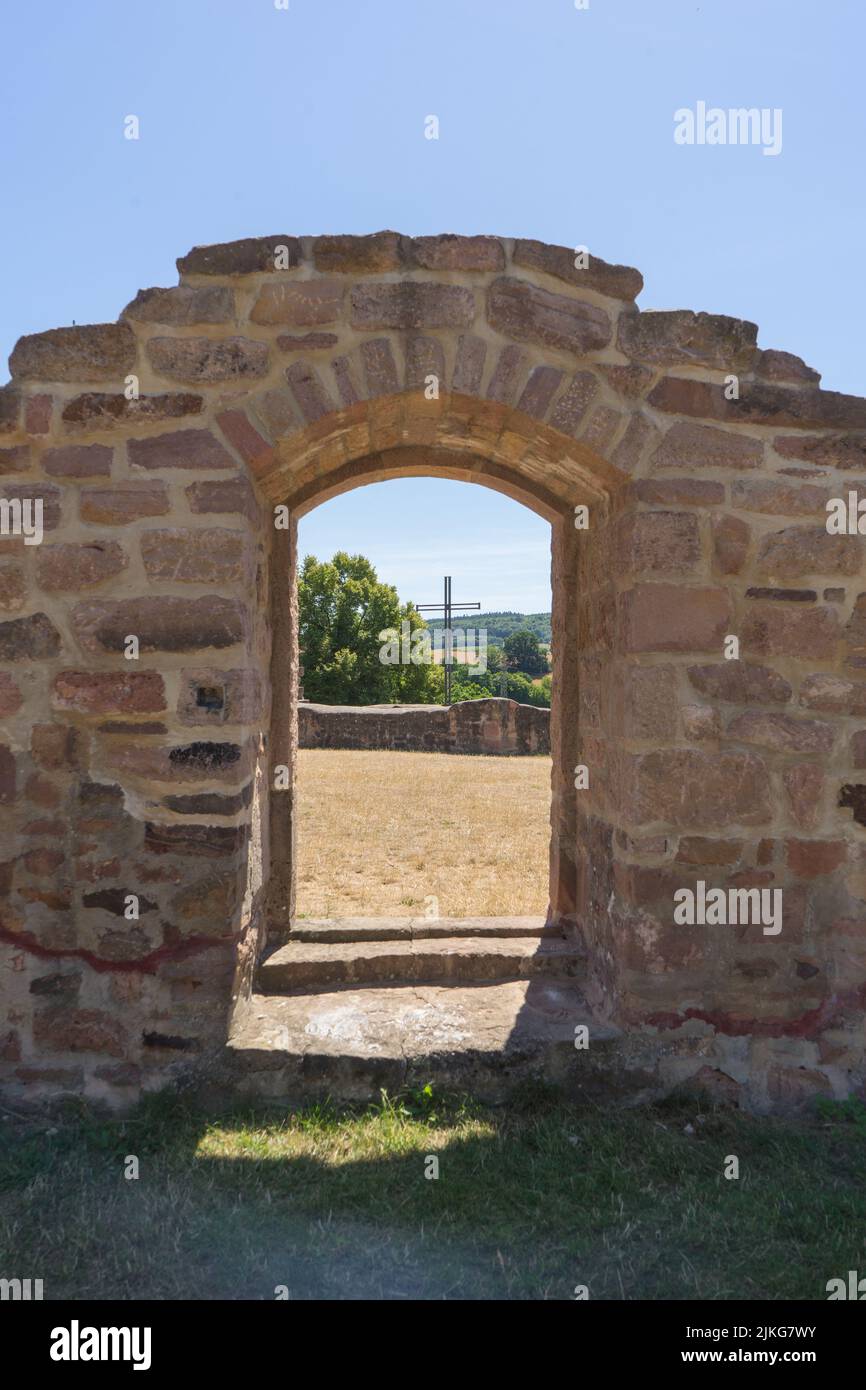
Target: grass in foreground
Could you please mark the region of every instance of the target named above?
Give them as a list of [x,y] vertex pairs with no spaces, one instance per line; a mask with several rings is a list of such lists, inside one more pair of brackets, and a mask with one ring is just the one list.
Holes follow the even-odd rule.
[[[426,1091],[360,1111],[315,1107],[293,1114],[244,1113],[207,1121],[175,1100],[156,1098],[125,1122],[98,1120],[88,1115],[49,1126],[3,1116],[0,1145],[0,1277],[43,1278],[47,1299],[272,1299],[279,1284],[295,1299],[339,1298],[570,1299],[579,1283],[596,1299],[824,1299],[826,1280],[866,1266],[866,1109],[858,1102],[825,1107],[823,1115],[796,1125],[721,1111],[704,1113],[683,1103],[622,1112],[579,1108],[536,1092],[507,1109],[484,1109],[464,1100],[441,1101]],[[739,1156],[740,1179],[722,1176],[727,1155]],[[123,1177],[128,1154],[139,1158],[139,1180]],[[439,1159],[439,1179],[424,1178],[430,1155]]]
[[297,911],[299,916],[423,916],[428,895],[436,897],[441,916],[544,915],[547,909],[550,828],[551,760],[548,756],[516,757],[478,756],[407,752],[303,749],[298,756]]

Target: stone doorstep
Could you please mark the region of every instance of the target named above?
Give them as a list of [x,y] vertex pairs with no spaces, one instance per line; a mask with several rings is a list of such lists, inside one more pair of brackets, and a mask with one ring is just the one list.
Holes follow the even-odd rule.
[[[612,1026],[594,1021],[578,983],[540,977],[465,988],[431,985],[365,989],[285,997],[254,995],[225,1048],[220,1081],[235,1095],[294,1101],[329,1096],[335,1100],[375,1099],[380,1087],[433,1084],[437,1089],[465,1089],[483,1099],[498,1099],[522,1081],[542,1079],[588,1095],[609,1089],[617,1065],[612,1056],[620,1033]],[[575,1048],[575,1028],[584,1023],[589,1029],[589,1048]]]
[[484,938],[469,936],[422,940],[319,942],[291,941],[274,952],[259,968],[258,987],[263,994],[294,993],[392,981],[399,983],[475,982],[514,980],[533,975],[573,977],[583,974],[586,955],[575,944],[559,939],[540,939],[536,937]]
[[562,938],[561,928],[547,925],[543,916],[521,917],[505,917],[423,918],[360,917],[296,919],[291,928],[291,941],[321,942],[419,940],[447,937],[507,938],[524,936]]

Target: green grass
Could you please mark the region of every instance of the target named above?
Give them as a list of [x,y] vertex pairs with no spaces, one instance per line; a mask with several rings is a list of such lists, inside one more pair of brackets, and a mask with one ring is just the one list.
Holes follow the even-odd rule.
[[[43,1278],[46,1298],[147,1299],[270,1299],[281,1284],[293,1299],[397,1298],[570,1299],[577,1284],[588,1284],[592,1299],[824,1299],[826,1280],[866,1266],[866,1110],[859,1102],[825,1107],[816,1117],[792,1123],[678,1103],[636,1110],[587,1109],[537,1091],[500,1110],[435,1096],[428,1090],[362,1110],[319,1106],[295,1113],[247,1112],[207,1120],[175,1099],[153,1098],[126,1121],[106,1121],[86,1112],[42,1123],[0,1116],[0,1277]],[[722,1176],[727,1154],[739,1157],[740,1179]],[[124,1179],[124,1158],[139,1158],[139,1180]],[[439,1180],[424,1178],[427,1155],[439,1158]]]

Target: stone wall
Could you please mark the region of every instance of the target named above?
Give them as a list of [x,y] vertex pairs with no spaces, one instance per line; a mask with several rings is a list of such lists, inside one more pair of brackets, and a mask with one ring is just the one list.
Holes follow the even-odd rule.
[[299,744],[300,748],[367,749],[499,755],[550,754],[550,710],[499,698],[486,698],[456,703],[450,706],[410,705],[333,706],[302,702],[298,706]]
[[[291,920],[297,624],[292,585],[297,517],[321,501],[366,482],[420,474],[484,484],[532,507],[552,523],[554,667],[551,917],[586,941],[594,1008],[658,1046],[658,1075],[670,1084],[707,1070],[750,1079],[769,1105],[810,1090],[840,1093],[863,1087],[866,984],[866,580],[855,498],[866,491],[866,400],[820,389],[818,374],[788,353],[758,348],[755,324],[708,313],[637,310],[640,273],[593,258],[582,270],[568,248],[497,237],[405,237],[388,231],[365,237],[265,237],[194,250],[179,261],[180,285],[142,290],[116,323],[60,328],[21,339],[10,358],[12,381],[0,390],[0,906],[0,1069],[4,1083],[34,1095],[80,1092],[123,1103],[218,1052],[249,991],[266,929],[283,933]],[[784,928],[677,923],[674,896],[701,883],[710,889],[783,891]],[[826,504],[855,495],[854,530],[829,533]],[[22,510],[42,504],[44,535],[22,531]]]

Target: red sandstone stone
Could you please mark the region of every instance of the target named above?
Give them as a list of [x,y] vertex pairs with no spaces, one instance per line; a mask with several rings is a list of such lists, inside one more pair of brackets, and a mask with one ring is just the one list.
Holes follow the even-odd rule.
[[81,491],[79,506],[81,520],[101,524],[124,525],[144,517],[166,515],[170,508],[167,489],[162,482],[126,482],[112,487],[85,489]]
[[71,445],[46,451],[42,465],[45,472],[54,477],[86,478],[93,477],[105,477],[110,476],[113,450],[103,445],[93,445]]
[[728,736],[743,742],[753,743],[783,752],[805,753],[810,752],[829,753],[834,744],[834,732],[831,726],[823,722],[810,719],[797,719],[785,713],[764,711],[748,711],[737,716],[728,724]]
[[658,431],[654,423],[646,416],[636,415],[631,420],[622,438],[613,452],[612,461],[623,473],[632,474],[637,470],[644,456],[658,437]]
[[228,440],[246,462],[255,470],[263,469],[274,458],[274,452],[272,447],[253,426],[244,412],[239,410],[222,411],[217,418],[221,429]]
[[795,609],[771,603],[756,603],[747,610],[740,630],[742,650],[765,655],[789,656],[804,660],[833,658],[841,635],[838,617],[832,610],[816,607],[805,609]]
[[636,756],[632,772],[634,790],[629,812],[635,823],[668,822],[673,825],[716,831],[729,824],[755,825],[768,823],[773,813],[769,776],[763,761],[752,753],[721,754],[699,750],[657,750]]
[[251,322],[268,325],[286,325],[300,327],[335,323],[340,318],[346,283],[336,280],[323,278],[307,281],[277,279],[264,284],[250,314]]
[[140,397],[130,400],[123,394],[84,393],[70,400],[64,407],[62,413],[63,424],[74,429],[104,429],[127,424],[145,424],[200,413],[203,407],[203,397],[187,393],[167,393]]
[[747,558],[751,535],[748,525],[739,518],[726,514],[718,514],[713,517],[712,530],[714,562],[717,569],[723,575],[737,574],[741,572]]
[[445,381],[445,355],[442,345],[437,339],[411,332],[407,337],[405,348],[406,369],[405,376],[405,385],[408,390],[424,390],[430,376],[435,376],[440,388],[444,391]]
[[154,287],[140,290],[133,301],[122,312],[122,319],[162,325],[187,326],[203,324],[219,324],[232,321],[234,317],[234,295],[230,288],[219,286],[181,286],[167,288]]
[[791,839],[787,841],[786,848],[787,863],[790,870],[799,877],[812,878],[831,873],[846,861],[848,847],[844,841],[808,841]]
[[33,759],[37,766],[47,771],[74,769],[79,766],[82,748],[82,742],[76,730],[72,726],[56,723],[34,725],[31,731],[31,751]]
[[619,595],[619,622],[624,649],[628,651],[697,651],[721,649],[723,639],[731,625],[731,600],[726,590],[710,588],[691,588],[665,584],[640,584]]
[[14,755],[9,747],[5,745],[0,745],[0,804],[9,804],[15,800],[16,792],[16,764]]
[[680,862],[699,865],[733,865],[739,861],[743,848],[743,842],[739,840],[718,840],[700,836],[685,836],[680,839],[676,859]]
[[236,601],[218,596],[210,596],[192,599],[160,596],[116,601],[90,601],[77,604],[72,611],[72,624],[79,642],[87,652],[123,652],[127,634],[138,636],[141,652],[164,651],[194,651],[210,647],[223,648],[243,641],[247,626],[246,610]]
[[775,350],[764,350],[759,352],[753,365],[754,373],[767,380],[802,385],[816,385],[821,381],[820,373],[807,366],[801,358],[787,352]]
[[636,513],[622,518],[618,530],[616,553],[616,569],[626,577],[630,574],[668,574],[687,573],[696,569],[701,553],[697,518],[692,513],[661,511]]
[[699,478],[638,478],[634,488],[639,500],[661,506],[680,506],[713,507],[724,501],[724,482],[707,482]]
[[12,474],[25,472],[30,468],[31,453],[29,445],[20,445],[10,448],[0,449],[0,475],[6,476]]
[[146,574],[150,580],[185,583],[217,584],[239,582],[249,575],[251,558],[245,533],[222,528],[174,528],[164,530],[146,531],[141,534],[141,552]]
[[333,406],[312,365],[305,362],[296,362],[286,369],[286,378],[291,388],[302,416],[307,423],[312,423],[331,412]]
[[39,612],[27,617],[0,622],[0,660],[7,661],[51,659],[58,655],[60,648],[60,634],[46,614]]
[[24,424],[25,432],[30,435],[44,435],[50,432],[53,403],[53,399],[50,395],[38,394],[27,398],[25,404],[25,419]]
[[83,714],[136,713],[149,713],[160,712],[166,708],[163,676],[155,671],[136,671],[124,672],[64,670],[54,678],[52,702],[56,708],[76,711]]
[[328,349],[336,346],[339,341],[339,335],[332,332],[323,332],[312,331],[298,335],[283,334],[279,335],[276,340],[276,345],[281,352],[293,353]]
[[506,345],[501,350],[489,382],[486,394],[488,399],[495,400],[503,404],[513,404],[516,400],[518,384],[521,376],[524,357],[521,349],[511,345]]
[[634,312],[624,313],[620,320],[618,342],[621,351],[644,362],[651,362],[661,365],[702,365],[733,373],[747,369],[754,359],[756,352],[757,325],[725,316],[681,310]]
[[267,375],[270,353],[269,344],[238,336],[223,339],[198,338],[153,338],[148,341],[147,351],[150,362],[155,372],[183,383],[214,383],[259,378]]
[[277,269],[277,262],[287,261],[289,270],[299,265],[302,259],[301,244],[298,238],[281,234],[268,237],[243,239],[228,243],[194,247],[187,255],[178,259],[176,264],[181,275],[236,275],[264,272],[286,273]]
[[89,1009],[69,1009],[64,1007],[37,1012],[34,1017],[33,1026],[34,1042],[49,1052],[83,1052],[104,1053],[123,1058],[127,1047],[127,1033],[120,1021],[104,1011]]
[[14,432],[18,427],[21,412],[22,398],[20,390],[11,383],[0,388],[0,434],[6,434]]
[[7,612],[15,612],[21,609],[24,605],[27,593],[27,583],[25,573],[20,565],[5,564],[0,567],[0,611]]
[[402,238],[396,232],[384,231],[366,236],[341,235],[317,237],[313,243],[313,259],[317,270],[325,272],[358,274],[367,273],[377,274],[401,268],[402,261],[401,250]]
[[255,493],[248,479],[243,475],[231,479],[201,480],[189,485],[185,490],[191,512],[202,514],[241,514],[254,523],[258,521],[260,512]]
[[688,671],[689,680],[696,689],[714,699],[733,703],[750,704],[762,704],[785,703],[791,699],[792,689],[787,680],[777,672],[767,667],[738,660],[732,660],[704,666],[689,666]]
[[505,268],[505,253],[501,242],[496,238],[488,236],[462,236],[450,234],[413,238],[409,244],[409,253],[415,264],[426,270],[463,271],[497,271]]
[[366,380],[368,398],[396,393],[399,387],[397,367],[392,353],[390,340],[386,338],[375,339],[361,344],[361,354]]
[[582,354],[603,348],[609,344],[612,333],[610,319],[604,310],[589,302],[552,293],[520,280],[500,276],[489,288],[487,299],[487,315],[491,326],[507,337]]
[[457,328],[471,326],[475,316],[475,297],[472,290],[459,286],[409,280],[392,283],[362,283],[353,287],[350,296],[350,320],[353,327],[366,330],[401,329]]
[[804,678],[800,690],[800,704],[815,710],[845,715],[866,715],[866,682],[857,682],[842,676],[829,673],[815,673]]
[[134,336],[128,324],[99,324],[59,328],[22,337],[15,346],[9,360],[11,376],[17,379],[65,382],[87,382],[113,380],[122,387],[124,377],[135,367],[136,347]]
[[587,266],[579,268],[575,264],[575,249],[545,243],[531,239],[520,239],[515,242],[512,261],[515,265],[540,271],[577,287],[622,300],[633,300],[643,288],[643,278],[640,272],[631,267],[610,264],[590,253]]
[[848,434],[826,434],[815,437],[806,437],[799,435],[778,437],[773,440],[775,451],[784,457],[801,459],[814,466],[829,466],[845,470],[866,468],[866,433]]
[[452,385],[452,389],[457,392],[476,396],[480,391],[486,355],[486,343],[475,335],[465,334],[458,339],[457,350]]
[[22,702],[22,695],[18,686],[11,676],[4,672],[0,672],[0,716],[6,716],[16,713]]
[[709,706],[691,704],[682,706],[681,713],[685,737],[694,742],[704,742],[716,740],[720,737],[722,730],[721,716],[719,711]]
[[863,542],[858,536],[830,535],[824,527],[793,526],[764,537],[759,549],[757,560],[757,573],[784,579],[813,574],[837,574],[854,575],[860,571],[863,561]]
[[819,814],[824,783],[824,775],[821,766],[811,763],[803,763],[784,769],[782,776],[788,807],[791,817],[799,828],[810,831],[816,823]]
[[598,380],[592,372],[577,372],[571,379],[557,400],[551,413],[549,422],[552,428],[572,436],[576,436],[588,409],[598,389]]
[[732,432],[686,421],[674,424],[665,435],[652,457],[653,470],[672,468],[689,468],[749,469],[760,467],[763,457],[763,445],[760,441],[741,436]]
[[762,513],[795,516],[816,516],[826,517],[826,502],[834,494],[831,487],[800,486],[772,478],[734,480],[731,486],[731,501],[735,508]]
[[128,556],[117,542],[96,540],[82,545],[67,544],[40,547],[36,560],[36,576],[39,587],[48,592],[77,591],[115,577],[129,565]]
[[236,462],[216,437],[209,430],[190,429],[166,433],[147,438],[129,440],[127,448],[131,466],[150,470],[173,468],[204,470],[237,469]]

